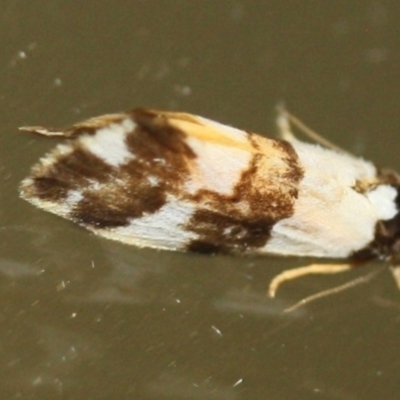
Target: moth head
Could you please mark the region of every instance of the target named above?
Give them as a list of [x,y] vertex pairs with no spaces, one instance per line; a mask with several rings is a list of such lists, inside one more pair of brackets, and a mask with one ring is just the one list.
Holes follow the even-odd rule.
[[393,262],[400,257],[400,184],[392,184],[390,185],[396,189],[397,195],[395,199],[394,199],[397,212],[394,217],[388,220],[379,221],[376,226],[375,239],[371,247],[373,248],[374,252],[378,257],[388,259]]

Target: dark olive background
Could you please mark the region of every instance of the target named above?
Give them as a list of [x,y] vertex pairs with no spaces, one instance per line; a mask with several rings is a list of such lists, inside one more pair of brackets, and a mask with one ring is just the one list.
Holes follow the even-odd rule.
[[[269,281],[277,272],[311,262],[300,258],[204,256],[133,248],[101,239],[67,221],[41,211],[18,199],[18,185],[33,163],[58,141],[17,132],[17,126],[37,124],[63,126],[94,115],[142,106],[188,111],[261,133],[274,135],[274,107],[280,102],[330,140],[351,151],[386,166],[399,167],[400,83],[400,11],[397,0],[355,1],[253,1],[235,0],[105,1],[7,0],[0,2],[0,327],[0,398],[5,399],[200,399],[221,400],[330,399],[339,400],[398,399],[400,387],[400,294],[386,268],[377,262],[340,276],[307,277],[286,285],[273,301],[264,296]],[[381,267],[384,271],[371,282],[309,305],[295,313],[284,315],[282,309],[307,295],[345,282]]]

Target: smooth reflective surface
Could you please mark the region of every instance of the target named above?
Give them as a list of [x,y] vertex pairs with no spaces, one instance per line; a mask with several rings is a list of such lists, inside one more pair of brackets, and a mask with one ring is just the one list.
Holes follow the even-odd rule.
[[274,301],[265,296],[268,281],[278,272],[303,265],[310,261],[297,258],[205,256],[133,248],[101,239],[64,220],[38,210],[18,198],[18,184],[35,161],[58,142],[17,132],[17,126],[38,124],[62,126],[96,115],[141,106],[188,111],[260,133],[274,134],[274,108],[280,100],[317,131],[339,145],[382,164],[399,169],[399,26],[394,14],[395,1],[311,3],[300,6],[296,2],[194,1],[77,2],[37,1],[6,1],[1,5],[0,100],[1,109],[0,154],[0,352],[0,397],[6,399],[277,399],[397,399],[399,390],[400,344],[400,295],[389,273],[384,271],[369,283],[309,305],[287,315],[282,310],[305,296],[351,280],[382,266],[376,263],[339,276],[307,277],[284,286]]

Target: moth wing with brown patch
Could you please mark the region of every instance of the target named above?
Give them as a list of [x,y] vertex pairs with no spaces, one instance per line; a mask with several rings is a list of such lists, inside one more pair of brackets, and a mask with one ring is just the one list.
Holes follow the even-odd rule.
[[63,131],[33,128],[38,134],[65,136],[70,140],[59,145],[34,166],[30,176],[21,184],[21,196],[37,206],[74,221],[100,235],[127,243],[160,248],[187,249],[206,252],[232,251],[343,258],[367,248],[373,254],[386,255],[397,248],[399,180],[394,174],[381,174],[371,163],[350,155],[301,142],[294,138],[287,140],[271,139],[223,125],[204,118],[188,114],[138,109],[126,113],[112,114],[90,119]]
[[59,145],[32,168],[31,175],[21,184],[21,196],[37,206],[74,221],[100,235],[127,243],[160,248],[183,249],[187,248],[202,251],[255,251],[266,244],[272,227],[278,220],[292,215],[298,182],[303,174],[296,155],[289,143],[275,139],[268,139],[189,114],[137,109],[126,113],[108,115],[90,119],[63,131],[43,128],[23,128],[40,134],[66,136],[71,140]]

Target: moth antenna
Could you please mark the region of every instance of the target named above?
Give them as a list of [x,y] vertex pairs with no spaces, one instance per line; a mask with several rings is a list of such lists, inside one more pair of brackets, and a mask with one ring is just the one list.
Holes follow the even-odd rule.
[[[277,122],[280,129],[282,132],[282,129],[287,129],[284,124],[288,127],[290,122],[300,131],[305,135],[317,143],[323,146],[341,153],[347,154],[351,155],[351,154],[328,140],[324,138],[309,127],[305,124],[299,119],[289,112],[282,106],[278,106],[278,120]],[[292,138],[295,138],[293,134],[291,133]],[[283,126],[284,128],[280,127]]]
[[277,115],[276,123],[279,131],[279,133],[280,137],[285,140],[290,142],[292,141],[296,141],[297,139],[291,130],[290,125],[290,123],[283,103],[282,103],[277,106],[278,117]]
[[378,273],[382,272],[383,268],[382,270],[375,271],[346,283],[317,293],[309,296],[299,301],[293,305],[283,310],[287,313],[294,311],[304,306],[322,298],[327,297],[331,295],[339,293],[359,285],[364,284],[368,282],[374,278]]

